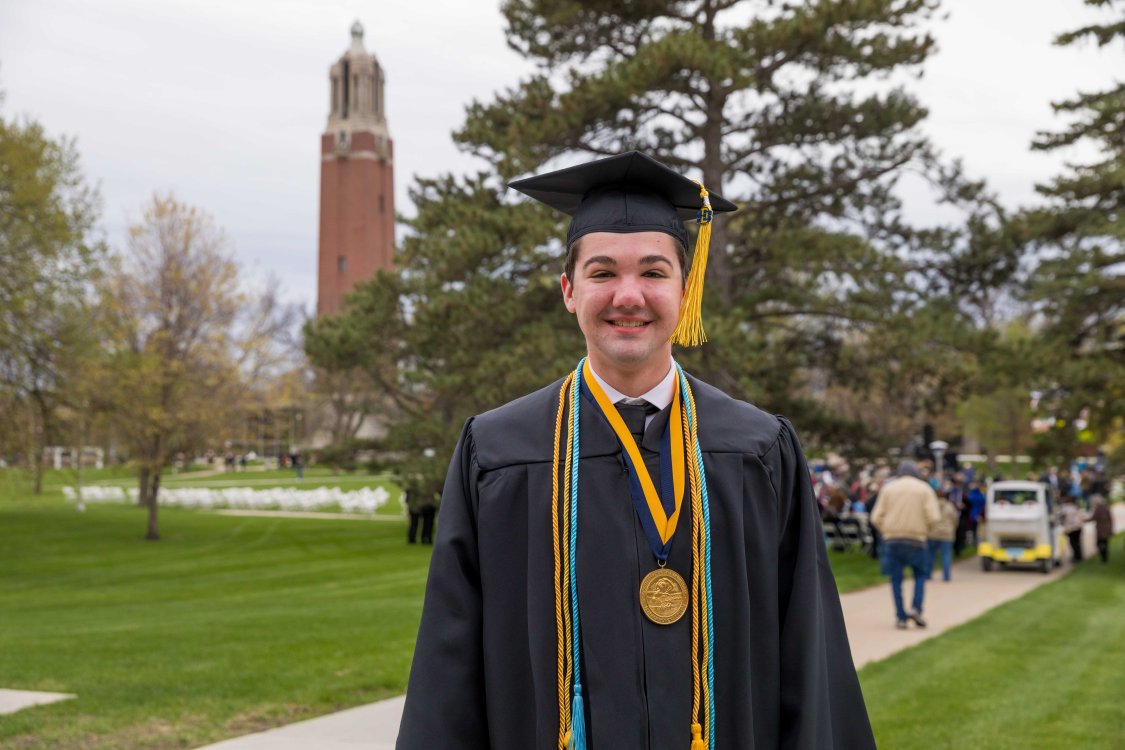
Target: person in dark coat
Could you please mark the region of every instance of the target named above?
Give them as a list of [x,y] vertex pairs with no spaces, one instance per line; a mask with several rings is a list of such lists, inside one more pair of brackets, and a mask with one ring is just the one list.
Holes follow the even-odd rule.
[[[588,355],[570,375],[531,395],[467,420],[448,473],[397,749],[711,750],[865,750],[875,745],[851,655],[804,454],[793,426],[684,373],[671,357],[671,341],[694,340],[681,326],[699,322],[684,292],[686,231],[675,209],[700,213],[700,187],[635,152],[523,181],[513,186],[572,213],[562,298],[586,337]],[[731,210],[733,205],[711,194],[711,208]]]
[[424,477],[418,475],[412,485],[404,494],[404,500],[409,515],[408,536],[407,540],[409,544],[416,544],[420,532],[421,544],[428,545],[433,543],[435,518],[440,500],[439,490],[425,481]]
[[1108,563],[1109,540],[1114,536],[1114,520],[1110,509],[1104,497],[1100,495],[1092,495],[1093,510],[1088,519],[1095,522],[1097,546],[1102,563]]

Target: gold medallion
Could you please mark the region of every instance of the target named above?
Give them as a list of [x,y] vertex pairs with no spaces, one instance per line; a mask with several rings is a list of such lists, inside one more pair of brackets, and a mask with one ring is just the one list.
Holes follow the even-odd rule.
[[673,623],[680,619],[687,610],[688,602],[688,593],[685,581],[679,574],[669,568],[658,568],[645,576],[640,585],[639,595],[641,607],[646,616],[654,623],[664,625]]

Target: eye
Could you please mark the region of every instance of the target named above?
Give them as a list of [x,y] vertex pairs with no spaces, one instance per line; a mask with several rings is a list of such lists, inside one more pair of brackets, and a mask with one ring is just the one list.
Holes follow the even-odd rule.
[[596,269],[589,272],[588,278],[593,279],[603,279],[612,278],[614,274],[610,271],[605,269]]
[[667,278],[668,275],[666,271],[658,268],[647,270],[643,275],[646,277],[653,278]]

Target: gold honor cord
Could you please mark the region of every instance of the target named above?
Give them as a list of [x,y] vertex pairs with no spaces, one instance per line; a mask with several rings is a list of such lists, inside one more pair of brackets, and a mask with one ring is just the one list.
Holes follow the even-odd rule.
[[[674,534],[678,523],[684,493],[685,477],[685,453],[683,436],[679,430],[670,430],[670,440],[674,503],[674,509],[670,517],[666,512],[633,436],[616,408],[610,401],[593,375],[588,360],[583,367],[584,381],[621,443],[639,481],[653,522],[663,544],[667,544]],[[675,391],[670,418],[672,424],[682,421],[679,388],[679,378],[678,373],[675,380]]]
[[[670,440],[679,446],[679,456],[685,460],[680,465],[680,479],[676,511],[665,523],[673,525],[666,538],[671,538],[679,512],[685,472],[691,495],[692,534],[691,611],[692,669],[691,750],[707,750],[710,746],[712,697],[706,669],[711,657],[708,636],[710,626],[707,606],[705,560],[708,531],[703,512],[702,481],[703,466],[699,463],[697,417],[693,394],[688,383],[683,383],[691,411],[681,408],[678,376],[672,417],[680,423],[682,430],[670,430]],[[552,532],[553,536],[559,715],[559,749],[569,748],[572,707],[570,687],[574,678],[570,599],[565,593],[575,572],[569,565],[570,529],[570,486],[574,455],[573,414],[567,420],[565,462],[561,461],[560,443],[567,400],[577,373],[572,372],[561,386],[556,417],[552,472]],[[586,381],[612,425],[615,418],[623,430],[624,422],[609,402],[591,375]],[[632,445],[636,465],[644,467],[631,434],[624,430],[630,441],[621,440],[626,449]],[[564,471],[561,504],[558,479],[560,467]],[[682,450],[686,443],[692,450]],[[656,501],[663,516],[663,507]],[[615,432],[621,432],[615,424]]]
[[[691,750],[706,750],[710,745],[710,707],[713,699],[708,688],[707,667],[709,660],[709,626],[706,596],[707,581],[704,567],[708,530],[703,513],[702,482],[703,467],[699,462],[699,455],[696,450],[691,450],[689,461],[689,467],[692,501],[693,533],[693,564],[692,569],[693,583],[692,638],[693,704],[691,732],[692,736]],[[684,419],[685,442],[698,449],[698,418],[694,397],[689,385],[685,383],[691,419]],[[699,720],[701,701],[703,718],[702,727]],[[700,662],[699,652],[701,642],[703,654]]]
[[[692,595],[691,609],[692,671],[693,690],[691,718],[691,733],[692,737],[691,750],[703,750],[702,731],[699,720],[701,697],[701,676],[699,655],[701,611],[704,604],[699,594],[703,577],[702,558],[699,548],[699,535],[701,528],[701,500],[696,489],[699,485],[697,464],[693,451],[689,461],[689,476],[692,489]],[[683,428],[685,442],[690,443],[690,426],[684,419]]]
[[[555,425],[552,470],[552,520],[556,622],[557,626],[557,670],[559,709],[559,746],[564,749],[569,743],[570,709],[570,694],[568,688],[571,678],[570,661],[568,657],[570,646],[570,621],[569,598],[563,595],[563,585],[570,571],[564,569],[567,559],[560,549],[559,508],[559,494],[558,477],[559,473],[561,425],[567,398],[574,376],[572,371],[561,387]],[[566,546],[568,537],[569,513],[565,506],[569,505],[569,471],[564,478],[564,497],[562,544]],[[570,445],[568,440],[567,460],[570,464]]]

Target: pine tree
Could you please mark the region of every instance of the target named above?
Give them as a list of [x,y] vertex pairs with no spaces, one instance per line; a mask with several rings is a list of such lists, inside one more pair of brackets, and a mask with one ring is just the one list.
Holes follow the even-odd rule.
[[[420,181],[411,196],[419,210],[397,259],[399,270],[356,289],[341,320],[316,321],[306,332],[313,362],[331,362],[346,341],[364,342],[359,357],[373,387],[390,402],[382,407],[391,432],[382,446],[410,483],[429,495],[438,487],[463,418],[550,383],[574,366],[583,349],[580,333],[562,310],[558,281],[564,256],[565,217],[505,192],[504,184],[516,176],[636,148],[700,180],[744,208],[714,224],[703,321],[713,344],[675,353],[689,370],[734,395],[791,417],[818,443],[868,454],[883,447],[860,420],[834,414],[823,398],[834,387],[868,390],[921,416],[950,397],[972,363],[950,354],[972,337],[972,317],[958,306],[938,301],[953,292],[971,302],[986,297],[980,270],[1003,276],[1005,257],[988,238],[994,211],[981,185],[966,182],[955,165],[943,165],[918,128],[926,111],[903,90],[882,81],[898,71],[918,71],[934,44],[919,26],[935,12],[937,0],[812,0],[796,3],[716,0],[615,2],[512,0],[503,5],[509,44],[540,68],[536,74],[490,101],[472,103],[456,140],[490,167],[467,181],[446,177]],[[971,211],[978,228],[942,227],[919,230],[906,223],[895,189],[908,172],[930,180],[941,199]],[[934,346],[918,346],[917,337],[939,335]]]
[[[938,9],[936,0],[812,0],[782,3],[717,0],[576,3],[571,0],[511,0],[503,6],[511,46],[538,66],[538,73],[490,102],[473,104],[457,141],[490,162],[503,180],[573,160],[641,149],[743,205],[741,212],[714,225],[703,318],[713,345],[676,354],[690,369],[726,391],[797,419],[804,430],[842,448],[862,438],[863,425],[836,417],[818,396],[835,385],[882,389],[885,395],[908,389],[919,416],[948,399],[965,372],[930,379],[920,391],[912,368],[946,369],[959,362],[945,347],[916,347],[918,321],[940,318],[931,328],[952,334],[954,348],[973,338],[974,319],[965,309],[932,301],[952,294],[963,301],[988,296],[979,288],[1010,272],[1006,252],[980,253],[969,227],[915,229],[906,222],[896,188],[909,171],[931,181],[940,200],[966,208],[977,222],[976,235],[985,236],[998,211],[979,184],[967,183],[955,165],[943,165],[918,128],[926,110],[903,89],[882,83],[890,74],[919,71],[935,42],[920,26]],[[896,368],[872,368],[895,357],[911,360]]]
[[505,205],[503,187],[492,177],[480,175],[463,180],[450,177],[419,181],[410,193],[418,214],[408,222],[412,229],[396,256],[396,273],[382,272],[350,294],[344,314],[312,320],[305,328],[306,351],[312,363],[327,373],[363,373],[366,384],[361,390],[373,396],[387,435],[376,443],[378,463],[396,471],[411,498],[432,501],[441,488],[449,457],[465,419],[543,386],[575,364],[582,350],[581,336],[562,310],[557,277],[562,270],[557,248],[544,247],[532,240],[559,229],[558,223],[529,205]]
[[[1056,418],[1056,429],[1041,441],[1062,458],[1072,456],[1079,441],[1092,443],[1108,438],[1111,431],[1120,430],[1125,416],[1125,260],[1125,82],[1105,90],[1083,93],[1054,105],[1055,111],[1070,118],[1062,131],[1040,134],[1033,147],[1048,151],[1079,144],[1093,145],[1097,153],[1091,162],[1068,165],[1067,171],[1037,189],[1047,200],[1046,207],[1029,212],[1023,217],[1029,248],[1038,264],[1029,275],[1026,299],[1032,306],[1040,335],[1036,353],[1040,362],[1033,387],[1042,392],[1043,408]],[[1103,48],[1125,41],[1125,4],[1117,0],[1085,0],[1086,4],[1114,12],[1116,18],[1059,35],[1056,44],[1069,45],[1091,40]]]

